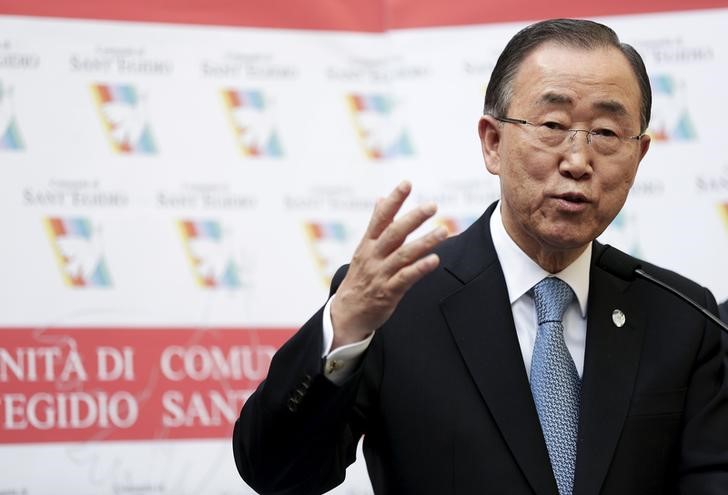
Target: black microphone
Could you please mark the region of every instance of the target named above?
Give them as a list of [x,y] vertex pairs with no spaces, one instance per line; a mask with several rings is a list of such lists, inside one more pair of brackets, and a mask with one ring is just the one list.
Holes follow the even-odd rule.
[[728,326],[713,314],[696,302],[673,287],[647,273],[643,270],[639,261],[628,255],[609,245],[605,245],[603,250],[596,262],[597,266],[622,279],[628,281],[632,281],[636,278],[642,278],[668,291],[687,303],[700,312],[718,326],[725,332],[728,333]]

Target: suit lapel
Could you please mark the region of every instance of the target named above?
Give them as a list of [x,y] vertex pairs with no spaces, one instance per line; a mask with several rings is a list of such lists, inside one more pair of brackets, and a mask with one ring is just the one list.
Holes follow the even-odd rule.
[[464,361],[480,393],[487,405],[521,469],[537,494],[557,494],[556,487],[530,389],[517,338],[504,277],[492,243],[488,221],[493,210],[492,205],[476,224],[464,233],[458,245],[463,249],[443,258],[443,266],[464,284],[461,289],[443,300],[441,308]]
[[[626,418],[638,369],[644,333],[643,316],[628,292],[630,284],[614,277],[592,264],[590,279],[586,350],[582,386],[582,403],[574,494],[598,494],[605,478]],[[624,326],[618,327],[613,320],[613,313],[616,309],[622,311],[626,318]],[[596,260],[603,246],[595,243],[592,260]]]

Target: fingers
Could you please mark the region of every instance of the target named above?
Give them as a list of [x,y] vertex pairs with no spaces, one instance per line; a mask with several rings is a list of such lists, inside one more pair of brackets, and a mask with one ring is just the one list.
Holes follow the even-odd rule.
[[354,252],[349,269],[338,290],[331,309],[335,340],[340,342],[357,341],[381,326],[391,315],[404,294],[415,283],[438,266],[440,260],[436,254],[429,254],[436,245],[447,237],[447,231],[444,227],[437,228],[414,240],[406,242],[407,237],[436,213],[435,204],[420,205],[395,220],[396,216],[411,191],[410,182],[401,182],[387,197],[378,201],[365,235]]
[[419,263],[420,259],[428,253],[439,243],[447,237],[447,230],[443,227],[438,227],[427,234],[415,240],[401,246],[390,254],[385,260],[382,267],[383,272],[392,277],[408,265]]
[[439,257],[435,254],[429,254],[414,263],[407,265],[403,268],[394,276],[390,280],[392,292],[402,295],[414,284],[423,277],[434,270],[439,265]]
[[392,276],[398,272],[406,265],[414,263],[420,258],[432,250],[434,246],[447,237],[447,231],[443,228],[436,229],[415,241],[404,244],[408,236],[436,213],[437,209],[436,205],[432,203],[419,206],[408,212],[395,221],[394,218],[411,191],[411,184],[404,180],[386,197],[378,201],[366,234],[356,254],[363,254],[367,259],[379,259],[381,273]]
[[378,201],[376,205],[366,232],[366,237],[376,240],[392,221],[411,191],[411,184],[407,181],[403,181],[386,197]]
[[384,257],[399,248],[404,242],[408,236],[436,213],[437,207],[433,202],[416,208],[404,215],[396,221],[390,223],[382,233],[377,243],[376,250],[376,254]]

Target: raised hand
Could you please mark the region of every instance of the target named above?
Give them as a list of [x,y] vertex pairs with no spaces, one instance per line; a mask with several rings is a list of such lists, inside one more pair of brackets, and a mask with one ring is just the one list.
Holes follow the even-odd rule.
[[377,202],[365,234],[355,251],[348,271],[338,290],[330,308],[334,332],[333,349],[365,338],[384,323],[391,315],[407,290],[417,281],[437,267],[440,258],[435,254],[428,254],[432,248],[447,237],[447,229],[440,227],[415,240],[405,243],[406,237],[436,213],[436,206],[432,203],[419,206],[395,221],[396,215],[411,191],[411,184],[403,181],[386,197]]

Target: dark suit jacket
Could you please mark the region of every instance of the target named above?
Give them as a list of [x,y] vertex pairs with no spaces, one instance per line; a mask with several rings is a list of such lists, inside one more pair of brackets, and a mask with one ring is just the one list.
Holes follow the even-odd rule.
[[720,317],[724,322],[728,323],[728,300],[725,301],[719,305],[719,313]]
[[[321,310],[275,355],[267,379],[248,400],[235,427],[233,443],[236,463],[243,478],[261,493],[304,495],[323,492],[340,482],[362,432],[369,474],[376,494],[406,495],[517,494],[557,495],[557,490],[519,347],[502,271],[493,246],[488,223],[493,206],[468,230],[438,247],[442,265],[410,290],[388,322],[377,333],[358,371],[339,387],[322,376]],[[591,265],[586,349],[582,388],[582,403],[574,495],[728,494],[728,382],[723,363],[720,333],[701,316],[671,295],[643,281],[626,282]],[[669,271],[646,264],[642,266],[716,312],[714,297],[705,289]],[[626,314],[626,324],[619,329],[611,319],[615,308]],[[595,242],[593,259],[597,259],[603,247]]]

